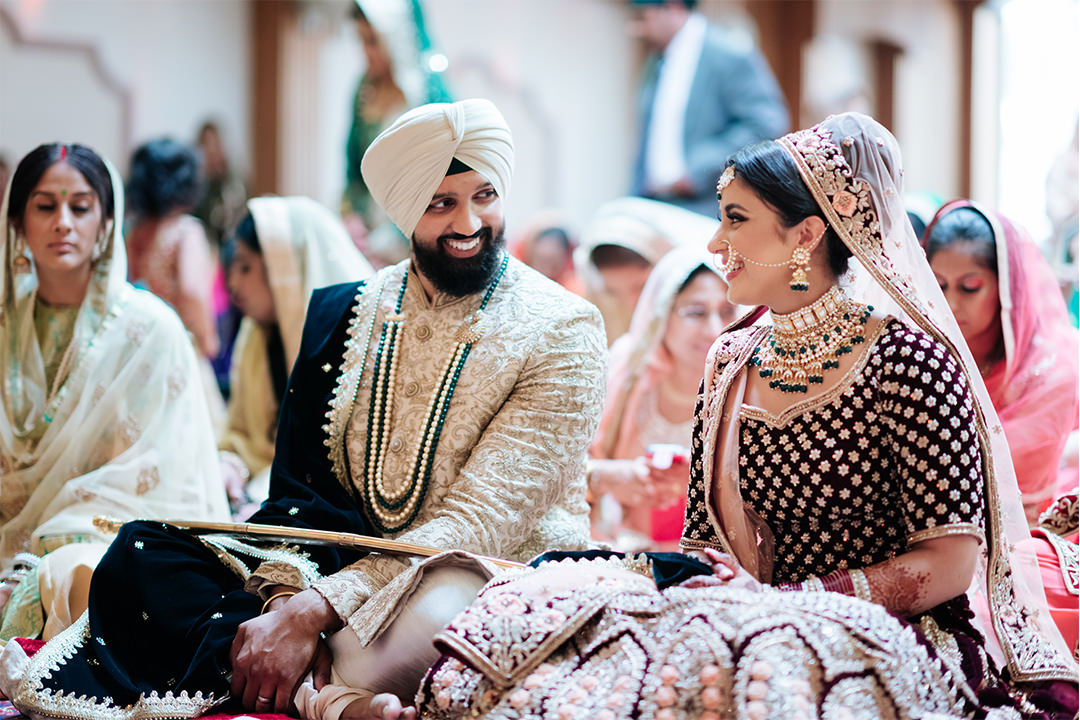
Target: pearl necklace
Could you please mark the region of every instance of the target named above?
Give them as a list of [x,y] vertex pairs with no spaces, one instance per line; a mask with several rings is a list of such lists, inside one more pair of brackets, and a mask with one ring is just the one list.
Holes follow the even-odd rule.
[[755,348],[749,364],[758,367],[759,377],[769,380],[769,387],[786,392],[807,392],[809,384],[823,384],[825,371],[839,367],[839,357],[852,351],[853,346],[865,342],[864,327],[874,308],[850,300],[839,287],[835,286],[813,303],[790,314],[772,316],[773,324],[764,344]]
[[408,480],[397,492],[389,491],[384,480],[384,467],[391,429],[399,346],[405,323],[401,308],[407,284],[408,271],[403,278],[393,314],[384,320],[376,356],[372,397],[369,406],[365,472],[363,478],[363,492],[368,515],[382,533],[396,533],[408,527],[415,518],[428,490],[434,457],[449,406],[463,367],[472,346],[481,336],[475,327],[481,322],[484,311],[508,264],[508,255],[504,252],[501,264],[477,311],[467,317],[455,335],[455,345],[443,366],[437,386],[428,404],[424,429],[409,466]]

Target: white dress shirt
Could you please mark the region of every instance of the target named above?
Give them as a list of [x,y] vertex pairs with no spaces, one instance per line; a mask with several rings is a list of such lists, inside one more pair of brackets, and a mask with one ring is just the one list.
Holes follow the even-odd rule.
[[646,187],[651,190],[668,187],[687,174],[684,140],[685,115],[691,87],[699,61],[708,23],[703,15],[693,13],[664,49],[651,112],[646,148],[645,167]]

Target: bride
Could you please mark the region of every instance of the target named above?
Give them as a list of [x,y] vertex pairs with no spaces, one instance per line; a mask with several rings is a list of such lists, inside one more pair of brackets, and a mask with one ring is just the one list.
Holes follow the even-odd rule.
[[844,114],[803,131],[738,151],[717,185],[722,224],[709,245],[722,264],[731,301],[758,308],[719,337],[710,353],[697,409],[687,511],[681,546],[694,557],[660,555],[630,561],[586,556],[542,558],[535,569],[494,581],[436,640],[444,655],[429,672],[417,700],[422,716],[469,716],[642,717],[766,717],[1019,716],[1070,717],[1076,712],[1076,666],[1047,614],[1036,567],[1012,548],[1027,529],[1003,433],[970,354],[905,217],[899,147],[890,132],[865,115]]

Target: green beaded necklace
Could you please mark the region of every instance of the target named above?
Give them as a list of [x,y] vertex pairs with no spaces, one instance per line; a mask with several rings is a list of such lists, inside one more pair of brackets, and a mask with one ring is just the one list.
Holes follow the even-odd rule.
[[363,492],[368,515],[382,533],[397,533],[410,525],[417,515],[428,490],[434,457],[449,406],[463,367],[473,344],[481,337],[473,328],[479,321],[508,264],[508,255],[503,253],[501,264],[486,292],[478,310],[467,318],[455,336],[456,343],[442,370],[439,381],[428,405],[423,432],[411,462],[408,482],[397,492],[388,491],[382,477],[392,423],[392,416],[399,343],[405,321],[401,308],[407,284],[408,271],[403,278],[393,314],[384,320],[377,350],[372,396],[369,408],[366,453],[366,467],[363,477]]
[[769,387],[785,392],[807,393],[810,384],[823,384],[825,371],[839,367],[839,357],[853,351],[853,346],[865,341],[864,328],[874,308],[850,300],[836,285],[812,304],[786,315],[774,314],[766,343],[756,347],[748,364],[758,368],[759,377],[769,380]]

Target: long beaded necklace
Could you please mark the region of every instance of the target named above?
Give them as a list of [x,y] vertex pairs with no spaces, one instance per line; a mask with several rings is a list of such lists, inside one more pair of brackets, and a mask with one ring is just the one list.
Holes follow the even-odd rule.
[[415,518],[428,490],[434,457],[449,406],[463,367],[473,344],[480,336],[475,329],[508,264],[508,255],[503,253],[501,264],[486,292],[478,310],[467,318],[455,335],[455,345],[443,366],[439,381],[428,404],[423,431],[409,467],[408,481],[396,493],[387,489],[383,473],[391,429],[399,344],[405,321],[401,308],[408,280],[408,271],[403,278],[393,314],[384,320],[376,355],[372,396],[369,408],[366,453],[366,470],[363,477],[364,499],[370,518],[382,533],[396,533],[407,527]]
[[772,316],[773,324],[764,344],[755,347],[749,363],[758,368],[759,377],[769,380],[769,387],[786,392],[807,392],[810,384],[823,384],[825,371],[839,367],[839,357],[852,352],[853,346],[865,341],[864,328],[874,307],[851,301],[836,284],[829,291],[813,303],[790,314]]

